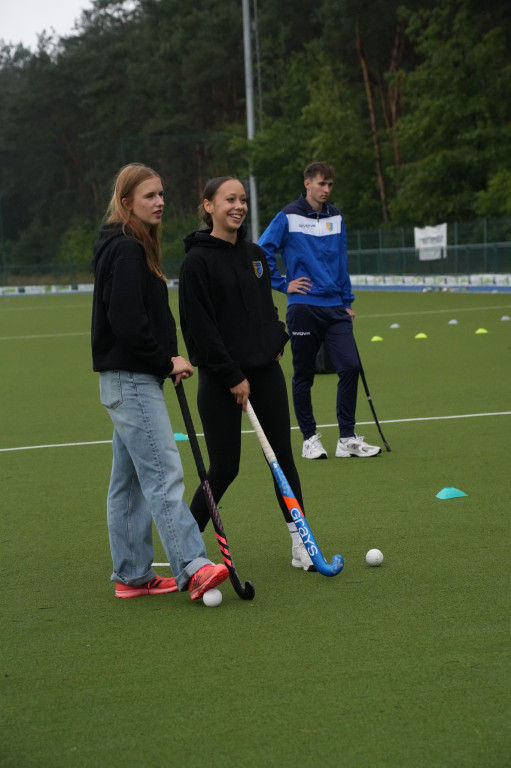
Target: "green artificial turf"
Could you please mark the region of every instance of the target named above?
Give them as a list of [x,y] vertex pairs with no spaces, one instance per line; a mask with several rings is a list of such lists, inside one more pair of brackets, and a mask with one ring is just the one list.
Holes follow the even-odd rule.
[[[313,392],[315,412],[329,461],[307,462],[300,458],[301,438],[296,428],[292,433],[309,522],[328,562],[337,551],[345,557],[344,571],[333,579],[292,569],[289,537],[274,497],[271,475],[246,417],[241,474],[221,502],[221,513],[241,580],[252,579],[257,592],[253,602],[240,601],[227,581],[222,606],[211,609],[183,594],[115,601],[105,519],[105,501],[111,460],[110,421],[99,404],[97,376],[91,371],[89,341],[90,295],[2,298],[0,302],[1,403],[0,462],[2,605],[1,637],[0,764],[3,768],[138,768],[147,766],[278,767],[343,765],[347,768],[503,768],[510,764],[509,567],[509,452],[511,344],[511,296],[499,294],[359,292],[355,305],[357,342],[376,411],[392,451],[370,460],[335,460],[335,375],[317,376]],[[361,385],[356,429],[372,443],[381,442]],[[188,442],[179,442],[189,500],[198,481]],[[175,432],[185,432],[175,396],[168,385],[167,398]],[[386,556],[381,568],[367,567],[364,553],[375,546]],[[456,487],[468,495],[443,501],[435,495],[445,487]],[[185,384],[198,433],[201,429],[194,404],[195,378]],[[221,560],[211,528],[204,535],[211,558]],[[287,351],[282,362],[289,383],[292,362]],[[156,561],[165,560],[160,543],[155,539]],[[285,298],[275,295],[283,317]]]

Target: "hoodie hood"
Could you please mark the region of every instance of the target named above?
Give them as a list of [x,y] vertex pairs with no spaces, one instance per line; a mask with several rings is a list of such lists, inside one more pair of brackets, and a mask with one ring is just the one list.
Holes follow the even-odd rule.
[[242,225],[238,231],[237,241],[234,244],[211,235],[212,228],[198,230],[187,235],[183,240],[186,254],[195,245],[202,247],[214,249],[225,249],[234,248],[243,240],[245,240],[246,234],[243,226]]
[[119,222],[104,224],[101,228],[98,237],[93,246],[93,258],[91,262],[91,267],[94,273],[95,273],[100,256],[111,242],[116,238],[124,236],[123,228],[123,224]]

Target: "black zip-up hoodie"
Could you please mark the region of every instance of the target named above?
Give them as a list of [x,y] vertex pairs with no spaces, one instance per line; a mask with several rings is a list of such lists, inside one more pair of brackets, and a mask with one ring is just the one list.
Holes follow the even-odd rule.
[[177,355],[176,325],[168,304],[168,289],[165,281],[150,272],[142,243],[124,234],[120,223],[111,223],[103,226],[93,247],[94,257],[92,263],[95,278],[93,302],[91,335],[93,366],[94,371],[125,370],[151,374],[163,378],[167,377],[173,369],[172,357]]
[[264,253],[256,244],[246,241],[241,227],[235,244],[210,236],[210,230],[203,230],[191,234],[184,239],[186,256],[181,267],[179,285],[179,304],[181,327],[190,360],[195,366],[205,366],[217,374],[230,387],[234,387],[246,378],[245,371],[267,365],[276,359],[289,338],[273,303],[270,274]]

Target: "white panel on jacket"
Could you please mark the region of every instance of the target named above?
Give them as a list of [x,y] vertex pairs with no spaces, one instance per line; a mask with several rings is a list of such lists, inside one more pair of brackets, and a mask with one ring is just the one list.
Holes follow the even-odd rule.
[[340,234],[342,226],[342,216],[338,215],[316,219],[314,218],[307,218],[303,216],[295,214],[287,214],[289,233],[298,232],[306,235],[317,236],[323,236]]

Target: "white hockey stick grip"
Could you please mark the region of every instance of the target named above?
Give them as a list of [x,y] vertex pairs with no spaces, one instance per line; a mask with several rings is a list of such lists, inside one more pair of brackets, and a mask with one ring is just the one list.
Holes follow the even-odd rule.
[[248,402],[246,411],[250,421],[259,440],[266,459],[270,464],[276,460],[276,456],[264,432],[250,402]]

